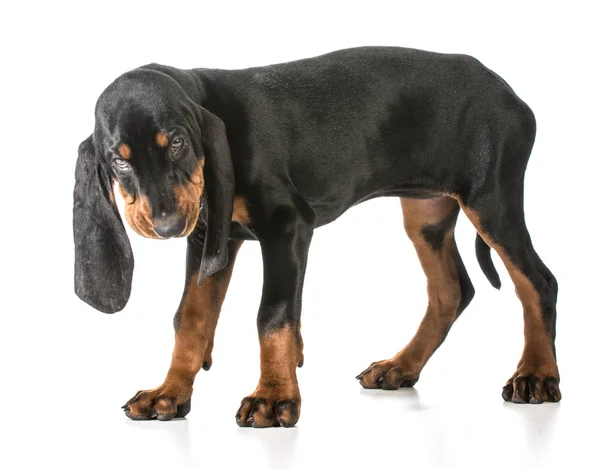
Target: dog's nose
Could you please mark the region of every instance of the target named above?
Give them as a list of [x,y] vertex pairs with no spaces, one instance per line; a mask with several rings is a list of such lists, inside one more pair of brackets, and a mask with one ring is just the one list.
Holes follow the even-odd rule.
[[172,214],[167,214],[166,212],[162,212],[159,216],[154,219],[153,224],[154,231],[162,238],[168,238],[181,235],[185,227],[185,219],[176,213]]

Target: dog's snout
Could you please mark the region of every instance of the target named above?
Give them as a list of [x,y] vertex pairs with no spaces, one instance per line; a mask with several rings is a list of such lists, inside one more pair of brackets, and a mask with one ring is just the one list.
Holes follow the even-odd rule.
[[158,216],[154,218],[153,223],[154,230],[161,238],[168,238],[181,235],[185,228],[186,223],[185,219],[176,213],[161,212]]

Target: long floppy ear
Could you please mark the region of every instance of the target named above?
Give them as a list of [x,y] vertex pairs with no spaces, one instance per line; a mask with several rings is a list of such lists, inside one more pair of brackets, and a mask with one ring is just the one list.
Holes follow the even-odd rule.
[[125,229],[114,200],[112,180],[107,170],[95,154],[92,135],[80,144],[76,168],[76,178],[74,192],[73,220],[75,253],[75,293],[84,301],[93,307],[105,313],[113,313],[121,310],[126,304],[130,295],[134,263],[132,251]]
[[196,105],[196,112],[201,130],[201,141],[205,158],[204,172],[205,180],[204,197],[208,214],[205,241],[198,279],[199,286],[205,278],[223,269],[228,264],[228,241],[233,210],[234,192],[234,175],[229,146],[223,121],[202,107]]

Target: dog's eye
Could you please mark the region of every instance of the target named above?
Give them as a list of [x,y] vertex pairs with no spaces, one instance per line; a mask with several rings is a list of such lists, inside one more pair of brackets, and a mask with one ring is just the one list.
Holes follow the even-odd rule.
[[116,167],[117,169],[122,170],[127,170],[130,168],[130,164],[124,159],[120,158],[115,158],[114,160],[113,158],[113,163]]
[[174,138],[171,144],[171,149],[172,147],[173,151],[177,151],[181,149],[184,145],[184,139],[180,137],[175,137],[177,138]]

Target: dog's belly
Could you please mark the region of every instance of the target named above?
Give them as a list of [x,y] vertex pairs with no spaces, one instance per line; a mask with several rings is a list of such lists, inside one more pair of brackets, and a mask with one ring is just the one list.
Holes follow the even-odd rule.
[[[375,184],[367,191],[345,192],[341,189],[336,192],[332,192],[317,198],[304,197],[304,199],[314,211],[316,216],[316,227],[322,226],[332,222],[342,215],[349,209],[365,201],[381,197],[399,197],[413,199],[428,199],[438,197],[444,193],[442,189],[432,184],[426,184],[412,183],[408,181],[393,184],[383,185],[379,186]],[[346,185],[347,190],[350,185]]]
[[316,226],[319,227],[334,221],[350,208],[363,202],[372,199],[382,197],[396,197],[422,199],[426,199],[438,197],[443,193],[438,190],[433,190],[429,188],[406,185],[405,187],[399,187],[375,191],[357,200],[352,200],[347,203],[343,203],[339,200],[330,202],[322,200],[311,201],[306,200],[314,211],[316,216]]

